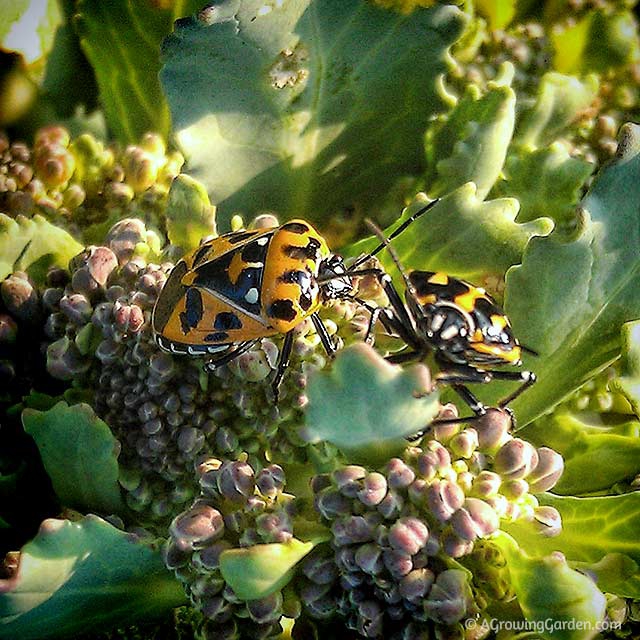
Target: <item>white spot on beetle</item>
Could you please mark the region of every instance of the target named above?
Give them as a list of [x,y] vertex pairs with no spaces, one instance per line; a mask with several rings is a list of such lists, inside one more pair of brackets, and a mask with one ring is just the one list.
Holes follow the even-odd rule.
[[258,302],[259,296],[259,292],[257,288],[250,288],[245,295],[245,301],[250,304],[254,304]]

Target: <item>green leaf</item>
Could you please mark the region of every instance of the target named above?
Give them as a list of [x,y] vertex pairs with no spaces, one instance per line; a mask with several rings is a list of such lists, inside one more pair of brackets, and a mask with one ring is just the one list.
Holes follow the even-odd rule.
[[497,197],[515,197],[520,203],[521,207],[517,218],[518,222],[526,222],[547,215],[560,223],[571,221],[575,215],[575,209],[582,193],[583,186],[593,169],[591,163],[571,157],[563,144],[556,142],[547,147],[540,149],[533,149],[529,147],[519,147],[507,157],[504,172],[504,179],[496,184],[491,195]]
[[636,416],[640,417],[640,321],[630,322],[623,325],[622,330],[621,341],[622,357],[620,363],[620,371],[621,375],[610,382],[611,390],[618,391],[623,394],[629,402]]
[[243,600],[249,600],[263,598],[283,588],[292,578],[295,565],[315,547],[314,542],[303,542],[294,538],[285,543],[260,544],[244,548],[230,549],[222,552],[220,556],[220,571],[224,579],[231,587],[237,597]]
[[404,368],[387,362],[365,343],[356,343],[338,353],[330,371],[317,371],[310,376],[307,389],[309,401],[306,414],[305,438],[314,442],[329,441],[347,454],[350,460],[372,463],[385,460],[399,453],[406,445],[405,437],[422,430],[439,412],[438,393],[431,390],[432,385],[428,369],[421,363]]
[[594,374],[617,358],[621,348],[620,328],[624,323],[640,317],[640,288],[636,285],[640,266],[640,231],[639,218],[640,184],[637,178],[640,167],[640,127],[628,124],[623,126],[616,158],[601,169],[581,204],[582,225],[574,240],[569,241],[557,232],[546,238],[534,238],[526,248],[521,265],[511,268],[506,277],[505,308],[522,342],[539,353],[540,357],[527,361],[538,375],[538,382],[513,403],[522,425],[550,409]]
[[[501,549],[507,561],[512,586],[517,596],[519,606],[527,620],[536,624],[536,629],[541,638],[552,640],[584,640],[595,637],[606,612],[606,599],[590,578],[577,571],[570,568],[563,557],[557,554],[540,557],[532,557],[530,548],[523,545],[527,552],[523,551],[512,537],[500,531],[492,539]],[[582,625],[577,627],[576,621]]]
[[216,232],[215,217],[215,207],[211,205],[205,188],[197,181],[185,174],[180,174],[173,181],[170,188],[166,210],[166,222],[168,238],[172,244],[179,247],[185,252],[196,248],[204,237],[212,235]]
[[[562,533],[552,538],[542,536],[525,522],[503,523],[502,528],[515,538],[523,549],[531,554],[544,555],[557,551],[562,552],[570,562],[578,562],[595,566],[613,553],[619,556],[615,561],[620,566],[621,572],[618,576],[618,595],[639,598],[637,568],[640,563],[640,541],[637,536],[640,529],[640,494],[636,492],[622,495],[584,498],[554,496],[550,493],[537,496],[541,504],[552,506],[558,510],[562,518]],[[614,560],[615,556],[599,566],[602,574]],[[606,575],[607,583],[600,586],[604,589],[611,586],[613,577]]]
[[510,24],[516,14],[518,0],[476,0],[475,5],[478,13],[487,19],[491,30],[502,30]]
[[515,94],[510,85],[514,70],[512,64],[505,64],[495,81],[488,83],[484,96],[474,84],[467,85],[466,91],[453,110],[434,121],[427,130],[425,141],[426,152],[432,175],[427,175],[426,181],[430,185],[430,193],[437,196],[447,193],[468,182],[476,183],[478,199],[484,199],[500,174],[513,132],[515,116]]
[[152,3],[123,0],[113,0],[109,2],[95,2],[91,0],[78,0],[76,22],[82,48],[94,69],[100,92],[101,103],[106,113],[109,127],[121,143],[137,143],[144,133],[151,131],[159,133],[166,139],[169,133],[170,123],[169,110],[158,79],[160,67],[160,42],[171,30],[173,20],[197,10],[203,4],[194,0],[185,0],[170,4],[171,9],[159,9]]
[[559,72],[579,75],[589,72],[604,73],[612,68],[619,67],[638,56],[638,42],[637,23],[631,11],[606,12],[602,11],[589,11],[577,21],[570,23],[566,29],[557,28],[551,32],[551,40],[554,51],[553,65]]
[[43,281],[46,273],[46,266],[53,265],[66,268],[70,259],[82,251],[83,246],[64,230],[50,223],[43,217],[39,215],[29,218],[19,215],[14,219],[0,212],[0,280],[2,280],[15,270],[26,271],[38,281]]
[[[58,27],[52,49],[48,57],[42,84],[43,95],[53,104],[57,118],[77,118],[81,115],[92,111],[97,107],[98,90],[93,70],[81,49],[77,34],[70,21]],[[65,121],[65,125],[72,135],[78,130],[75,119]],[[89,129],[90,124],[87,120],[83,129],[83,133]]]
[[575,568],[594,577],[600,589],[604,592],[614,594],[620,597],[640,599],[640,567],[628,556],[621,554],[607,554],[598,563],[589,563],[577,562],[571,563]]
[[46,56],[52,47],[56,30],[64,19],[57,0],[0,0],[0,15],[2,19],[0,23],[0,43],[3,49],[20,53],[28,64],[32,63]]
[[117,442],[106,424],[96,416],[90,406],[85,404],[70,406],[61,401],[48,411],[38,411],[34,409],[25,409],[22,416],[25,431],[33,437],[40,452],[44,466],[52,482],[56,493],[63,504],[81,510],[92,510],[107,514],[124,512],[118,481]]
[[605,425],[600,422],[589,423],[589,416],[574,415],[566,411],[558,410],[551,415],[540,418],[523,430],[523,437],[545,446],[551,447],[562,455],[565,461],[565,468],[562,476],[554,488],[554,492],[566,495],[580,495],[608,490],[616,483],[633,479],[638,472],[638,462],[640,458],[640,438],[639,427],[636,421],[610,426]]
[[599,84],[596,75],[588,75],[581,80],[572,76],[553,72],[543,74],[539,84],[537,99],[531,109],[524,113],[516,130],[516,138],[519,143],[527,147],[536,148],[546,147],[556,141],[587,107],[589,107],[598,94]]
[[[518,202],[510,197],[484,202],[479,198],[474,183],[467,183],[445,197],[426,214],[422,216],[394,241],[393,245],[406,268],[440,271],[481,284],[489,276],[502,277],[509,266],[520,263],[525,246],[533,236],[549,234],[553,226],[551,220],[543,218],[522,224],[514,222],[518,211]],[[410,206],[406,208],[398,222],[385,230],[387,237],[404,220],[425,206],[428,200],[420,193]],[[378,239],[370,238],[348,248],[348,254],[355,255],[372,250],[378,243]],[[393,269],[392,262],[384,250],[378,256],[386,268]]]
[[69,637],[110,626],[125,627],[141,620],[160,616],[185,603],[185,593],[176,579],[166,570],[159,551],[137,541],[135,536],[119,530],[98,517],[90,515],[77,522],[51,519],[44,521],[37,536],[22,548],[18,571],[14,577],[0,581],[0,638],[34,640],[57,637]]
[[416,10],[408,16],[384,9],[364,0],[287,0],[266,6],[262,0],[224,0],[194,19],[181,21],[164,43],[161,78],[170,106],[177,138],[189,162],[189,173],[205,184],[224,222],[238,209],[248,216],[269,208],[283,217],[301,216],[318,219],[356,203],[371,206],[388,190],[398,175],[422,172],[425,163],[419,141],[431,116],[444,106],[437,92],[438,78],[447,71],[448,48],[460,34],[466,17],[451,5]]

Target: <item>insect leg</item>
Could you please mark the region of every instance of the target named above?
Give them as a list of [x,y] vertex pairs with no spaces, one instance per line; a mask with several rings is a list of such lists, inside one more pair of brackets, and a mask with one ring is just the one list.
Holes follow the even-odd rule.
[[280,352],[276,372],[272,381],[272,388],[274,395],[274,400],[277,404],[279,397],[279,388],[286,370],[289,365],[294,339],[294,331],[290,331],[285,334],[283,343]]
[[336,348],[325,326],[317,312],[311,314],[311,318],[322,345],[327,353],[331,358],[335,354]]
[[520,395],[528,388],[536,382],[536,374],[530,371],[512,372],[500,371],[496,371],[491,373],[494,379],[510,380],[519,381],[522,383],[516,390],[498,403],[498,408],[504,408]]

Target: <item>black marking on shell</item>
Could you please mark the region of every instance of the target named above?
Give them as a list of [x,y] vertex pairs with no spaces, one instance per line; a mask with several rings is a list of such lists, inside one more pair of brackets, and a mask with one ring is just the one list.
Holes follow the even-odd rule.
[[238,315],[232,312],[224,312],[224,311],[217,314],[214,321],[214,329],[221,331],[226,331],[236,329],[241,329],[243,325]]
[[268,316],[279,320],[290,321],[294,320],[297,315],[292,301],[288,299],[277,299],[268,307],[267,312]]

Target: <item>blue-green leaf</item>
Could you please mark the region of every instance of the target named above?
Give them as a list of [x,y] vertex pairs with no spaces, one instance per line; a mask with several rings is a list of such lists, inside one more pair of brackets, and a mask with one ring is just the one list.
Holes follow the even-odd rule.
[[160,552],[136,540],[135,536],[119,530],[97,516],[88,516],[77,522],[51,519],[44,521],[37,536],[22,549],[17,573],[13,577],[0,581],[0,639],[40,640],[56,637],[69,637],[110,626],[126,626],[138,621],[159,616],[184,603],[185,595],[179,583],[165,568]]
[[399,174],[417,172],[425,167],[420,141],[430,117],[444,106],[436,91],[438,77],[447,70],[447,50],[463,29],[464,15],[452,5],[417,10],[409,16],[381,8],[364,0],[285,0],[267,5],[261,0],[225,0],[201,12],[197,18],[179,21],[173,34],[164,42],[161,78],[169,102],[177,138],[189,162],[188,172],[206,185],[223,221],[238,209],[250,215],[267,208],[285,217],[300,216],[317,219],[356,203],[367,206],[383,195]]

